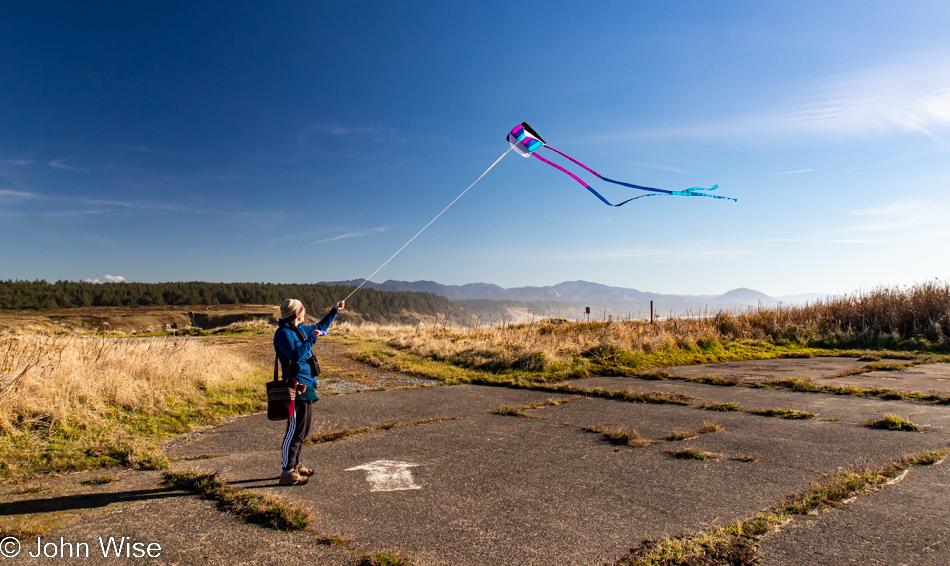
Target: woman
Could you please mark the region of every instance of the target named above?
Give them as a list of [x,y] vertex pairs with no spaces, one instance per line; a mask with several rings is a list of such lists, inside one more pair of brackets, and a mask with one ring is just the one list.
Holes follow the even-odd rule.
[[327,330],[344,306],[344,301],[340,301],[317,325],[302,325],[306,312],[302,303],[295,299],[287,299],[280,306],[280,318],[274,338],[274,347],[281,366],[283,378],[290,383],[296,383],[295,414],[289,418],[286,433],[282,444],[281,459],[282,472],[279,481],[280,485],[304,485],[314,472],[300,464],[300,453],[303,443],[310,431],[312,417],[311,412],[312,403],[318,399],[316,391],[319,368],[311,350],[318,336],[327,335]]

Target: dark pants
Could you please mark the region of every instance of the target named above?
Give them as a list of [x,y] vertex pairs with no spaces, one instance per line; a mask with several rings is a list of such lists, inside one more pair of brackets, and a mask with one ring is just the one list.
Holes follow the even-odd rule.
[[287,429],[282,446],[282,454],[281,466],[284,472],[294,468],[299,464],[300,453],[302,446],[310,431],[312,419],[312,401],[306,401],[298,399],[295,402],[295,415],[288,420]]

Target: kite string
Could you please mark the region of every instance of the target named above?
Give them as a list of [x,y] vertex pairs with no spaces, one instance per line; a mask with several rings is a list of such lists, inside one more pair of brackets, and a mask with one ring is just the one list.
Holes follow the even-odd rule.
[[512,146],[504,153],[470,185],[447,206],[427,224],[368,277],[343,300],[346,301],[361,288],[374,276],[424,231],[473,187],[477,183],[499,162],[515,147]]

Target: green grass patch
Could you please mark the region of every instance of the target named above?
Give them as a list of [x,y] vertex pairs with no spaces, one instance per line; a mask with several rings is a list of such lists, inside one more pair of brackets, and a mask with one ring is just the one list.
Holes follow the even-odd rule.
[[221,509],[237,515],[250,522],[281,531],[293,531],[306,529],[310,520],[310,511],[268,495],[252,493],[229,485],[215,474],[207,474],[199,475],[192,472],[165,472],[164,486],[192,492],[200,495],[206,499],[217,501]]
[[[745,339],[727,342],[711,341],[672,343],[666,347],[631,351],[612,346],[598,346],[570,359],[541,360],[526,353],[522,356],[499,352],[468,353],[422,356],[389,340],[378,338],[365,339],[341,338],[339,343],[350,349],[353,359],[387,370],[452,383],[495,381],[506,382],[516,381],[555,382],[599,376],[619,376],[649,379],[662,379],[670,376],[650,370],[695,364],[788,357],[838,356],[837,351],[803,347],[795,344],[777,345],[767,341]],[[736,385],[742,381],[737,378],[710,378],[706,382],[718,385]]]
[[793,409],[775,408],[764,408],[762,409],[748,410],[747,412],[764,416],[786,419],[811,419],[815,418],[815,415],[807,412]]
[[922,431],[924,427],[915,424],[910,421],[892,413],[887,413],[884,418],[870,421],[866,423],[867,427],[880,429],[900,431],[910,431],[917,432]]

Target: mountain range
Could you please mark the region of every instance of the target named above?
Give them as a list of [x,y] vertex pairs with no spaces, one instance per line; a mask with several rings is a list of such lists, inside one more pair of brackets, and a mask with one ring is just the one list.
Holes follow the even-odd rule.
[[[633,313],[649,313],[651,300],[657,313],[688,314],[702,311],[743,310],[750,307],[803,304],[825,298],[826,295],[816,293],[775,297],[748,288],[737,288],[720,295],[682,295],[654,293],[584,281],[563,282],[553,286],[504,288],[491,283],[474,283],[462,285],[447,285],[432,281],[402,281],[388,280],[382,283],[367,282],[363,287],[384,291],[428,292],[440,295],[461,304],[474,312],[486,312],[498,310],[510,310],[519,306],[511,303],[524,303],[523,307],[542,307],[545,312],[564,310],[575,312],[577,308],[590,307],[596,312],[606,309],[616,315],[629,315]],[[321,282],[325,285],[358,286],[363,280]],[[487,302],[505,302],[505,305],[494,305]]]

